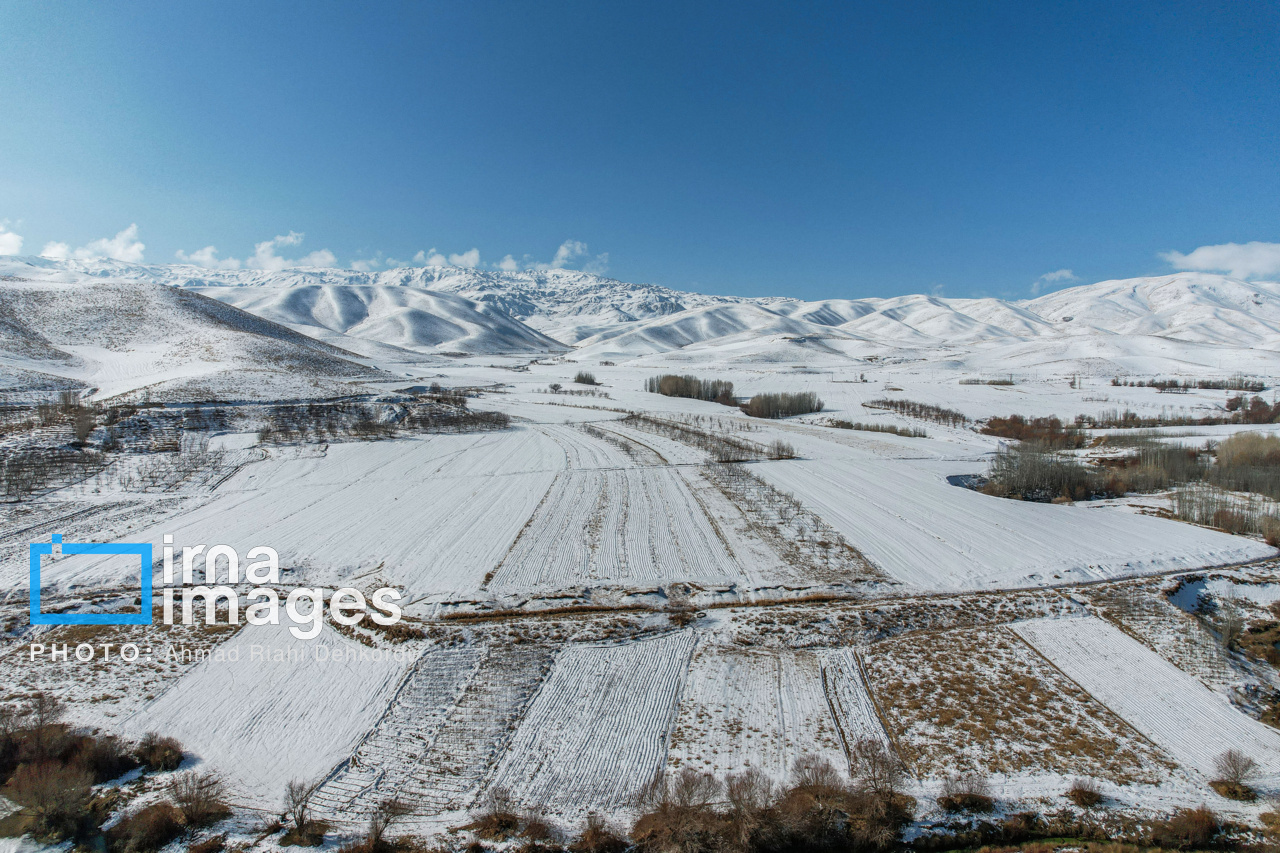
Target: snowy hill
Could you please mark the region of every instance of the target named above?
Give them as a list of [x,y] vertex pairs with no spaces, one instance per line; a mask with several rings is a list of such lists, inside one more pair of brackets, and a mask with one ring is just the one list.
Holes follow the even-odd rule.
[[1064,369],[1172,371],[1237,360],[1241,370],[1267,371],[1280,344],[1280,285],[1195,273],[1106,282],[1070,288],[1032,300],[954,299],[923,295],[812,301],[717,296],[682,292],[656,285],[627,283],[573,270],[506,272],[448,267],[409,268],[370,272],[331,269],[211,270],[185,265],[138,265],[109,261],[40,261],[41,265],[84,277],[143,282],[192,289],[319,339],[375,358],[397,353],[458,350],[476,353],[542,353],[574,348],[585,358],[622,359],[678,354],[685,359],[776,362],[877,357],[940,359],[971,369],[999,368],[1003,358],[1019,369],[1051,364]]
[[229,399],[328,396],[350,392],[350,382],[385,377],[384,373],[351,360],[354,354],[196,293],[144,281],[91,278],[53,266],[6,258],[0,264],[0,373],[20,377],[19,387],[30,387],[33,374],[52,387],[87,386],[98,388],[97,397],[108,397],[146,388],[169,399]]

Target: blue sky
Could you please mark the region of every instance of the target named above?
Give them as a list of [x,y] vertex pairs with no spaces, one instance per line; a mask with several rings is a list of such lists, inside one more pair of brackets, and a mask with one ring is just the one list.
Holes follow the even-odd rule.
[[1021,297],[1074,283],[1198,268],[1280,279],[1280,6],[1270,3],[871,3],[807,4],[567,3],[41,3],[0,1],[0,251],[101,254],[171,263],[178,257],[266,266],[301,260],[346,266],[420,262],[568,266],[707,292],[825,298],[924,292]]

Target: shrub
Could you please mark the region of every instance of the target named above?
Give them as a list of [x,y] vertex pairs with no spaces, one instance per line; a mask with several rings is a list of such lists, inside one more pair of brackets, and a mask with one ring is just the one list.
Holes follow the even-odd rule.
[[180,819],[180,812],[168,803],[155,803],[121,820],[105,834],[112,853],[154,853],[183,835],[184,828]]
[[898,790],[905,773],[905,768],[898,756],[877,739],[860,739],[849,748],[851,776],[860,788],[881,794],[890,794]]
[[1263,536],[1265,543],[1272,547],[1280,548],[1280,518],[1269,515],[1262,517],[1260,525],[1260,531]]
[[894,411],[900,414],[934,422],[947,426],[958,427],[966,426],[969,421],[968,417],[958,411],[912,400],[883,398],[862,403],[863,407]]
[[994,809],[994,800],[991,795],[989,785],[984,777],[972,775],[949,776],[944,781],[941,794],[938,798],[938,805],[947,812],[971,812],[988,813]]
[[593,813],[588,815],[581,831],[568,849],[574,853],[622,853],[630,847],[626,840],[622,837],[599,815]]
[[1280,438],[1275,435],[1256,432],[1238,432],[1223,440],[1217,445],[1217,454],[1218,464],[1227,467],[1257,466],[1280,466]]
[[1091,779],[1077,779],[1065,794],[1073,803],[1083,808],[1088,808],[1098,805],[1104,798],[1100,787],[1097,782]]
[[219,775],[213,772],[189,771],[172,778],[167,789],[182,815],[187,826],[194,828],[208,826],[229,815],[231,811],[224,801],[225,793],[225,784]]
[[328,828],[327,824],[314,819],[311,812],[311,801],[320,785],[320,781],[310,782],[302,780],[292,780],[286,786],[284,801],[285,812],[293,825],[281,838],[282,845],[311,846],[319,846],[323,841],[323,837]]
[[578,371],[573,380],[576,384],[595,385],[599,385],[599,383],[591,372],[585,371]]
[[138,766],[139,762],[125,750],[118,738],[111,735],[99,738],[85,737],[79,743],[71,762],[85,769],[91,776],[96,785],[115,779]]
[[73,837],[82,832],[91,821],[92,777],[82,768],[67,766],[48,761],[21,765],[9,783],[9,792],[12,799],[26,807],[32,818],[31,834],[39,840],[55,841]]
[[508,791],[500,787],[490,789],[486,796],[483,809],[473,817],[473,822],[466,827],[474,831],[476,835],[487,840],[502,841],[516,835],[520,827],[520,820]]
[[183,751],[180,743],[175,739],[168,737],[162,737],[153,732],[145,735],[139,744],[134,756],[148,769],[154,771],[169,771],[176,770],[181,764],[183,760]]
[[1152,839],[1156,844],[1180,850],[1191,850],[1204,849],[1211,845],[1222,825],[1215,813],[1203,805],[1195,809],[1179,809],[1168,819],[1158,822],[1153,826]]
[[190,845],[188,849],[187,853],[221,853],[225,848],[227,835],[223,833],[208,838]]
[[769,458],[775,460],[792,459],[796,458],[796,454],[794,446],[789,443],[776,438],[768,447],[768,452]]
[[1244,801],[1252,801],[1256,799],[1256,793],[1249,784],[1258,775],[1259,769],[1256,762],[1238,749],[1230,749],[1216,757],[1214,763],[1217,778],[1210,783],[1217,793],[1230,799]]
[[1031,441],[1051,449],[1083,447],[1085,441],[1084,432],[1074,427],[1065,427],[1057,417],[1027,419],[1020,415],[1012,415],[1004,418],[998,417],[991,417],[980,431],[984,434],[1020,441]]
[[743,412],[753,417],[775,419],[821,411],[824,403],[814,392],[757,393],[745,404],[741,407]]
[[715,379],[705,380],[689,375],[664,374],[646,379],[645,391],[671,397],[686,398],[717,402],[726,405],[736,405],[733,393],[733,385],[731,381]]

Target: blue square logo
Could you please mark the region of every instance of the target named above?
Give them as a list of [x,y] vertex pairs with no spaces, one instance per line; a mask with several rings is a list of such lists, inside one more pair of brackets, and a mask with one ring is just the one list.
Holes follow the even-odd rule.
[[[152,625],[152,578],[153,548],[150,543],[63,543],[61,534],[53,534],[51,543],[30,543],[30,623],[34,625]],[[54,554],[56,545],[63,555],[137,555],[140,559],[140,569],[142,612],[136,614],[130,613],[62,613],[46,614],[41,611],[40,595],[42,556]]]

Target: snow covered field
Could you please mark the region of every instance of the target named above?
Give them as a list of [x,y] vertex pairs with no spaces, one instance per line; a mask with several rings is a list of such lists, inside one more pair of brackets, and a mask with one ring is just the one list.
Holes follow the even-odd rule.
[[1255,759],[1273,784],[1280,775],[1280,732],[1249,717],[1203,685],[1120,630],[1098,618],[1050,619],[1019,623],[1013,628],[1061,671],[1187,767],[1213,778],[1215,757],[1230,749],[1239,749]]
[[413,660],[401,650],[400,659],[384,651],[371,660],[371,649],[345,639],[327,627],[315,641],[297,640],[284,625],[248,626],[123,723],[124,732],[135,737],[154,731],[178,738],[191,754],[221,771],[232,784],[240,801],[249,805],[278,802],[289,780],[315,780],[349,753],[381,715]]
[[948,485],[938,464],[905,460],[890,462],[866,457],[852,459],[829,458],[754,465],[761,475],[811,506],[887,573],[918,588],[944,590],[998,588],[1074,582],[1233,563],[1266,557],[1274,551],[1264,544],[1172,521],[1081,506],[1060,506],[1007,500]]
[[679,632],[655,639],[622,645],[571,647],[559,653],[554,667],[519,726],[495,775],[494,785],[507,789],[518,802],[554,810],[556,814],[570,816],[592,810],[614,811],[632,805],[639,792],[664,767],[669,733],[695,638],[691,632]]
[[[398,793],[411,805],[406,827],[430,833],[463,824],[497,790],[563,826],[595,811],[627,817],[641,788],[658,774],[691,767],[720,777],[755,766],[785,784],[799,759],[814,754],[845,773],[851,743],[873,738],[904,759],[926,814],[947,772],[992,773],[1001,800],[1055,802],[1077,774],[1108,780],[1115,801],[1139,809],[1200,802],[1216,754],[1240,747],[1264,765],[1268,792],[1280,783],[1280,733],[1258,720],[1280,679],[1274,668],[1224,651],[1194,606],[1200,594],[1244,596],[1265,617],[1280,588],[1275,550],[1261,541],[1150,515],[1168,504],[1167,494],[1059,505],[996,498],[949,484],[948,476],[982,474],[1001,441],[974,429],[978,418],[1134,412],[1141,416],[1222,417],[1229,391],[1200,388],[1178,395],[1112,383],[1113,377],[1198,379],[1280,375],[1280,287],[1198,275],[1103,283],[1024,302],[909,297],[805,302],[685,294],[562,270],[232,271],[4,259],[0,298],[24,322],[0,339],[2,387],[46,395],[65,381],[141,408],[216,398],[231,424],[206,430],[216,463],[139,488],[130,477],[172,454],[110,452],[100,472],[6,507],[0,525],[1,670],[16,697],[41,689],[66,695],[70,721],[136,737],[150,730],[179,738],[195,761],[225,773],[240,804],[274,810],[290,779],[322,780],[315,809],[344,831],[361,825],[378,801]],[[27,545],[58,533],[71,540],[189,544],[270,545],[280,553],[283,585],[394,586],[406,595],[403,632],[325,630],[318,642],[295,640],[280,628],[25,631]],[[465,388],[469,410],[509,415],[510,427],[484,432],[261,439],[266,406],[347,397],[383,402],[439,392]],[[179,637],[217,660],[77,671],[23,658],[30,640],[113,641]],[[43,571],[45,604],[94,612],[135,603],[136,565],[66,556]],[[733,381],[735,395],[814,390],[824,411],[773,422],[749,418],[730,405],[647,393],[644,380],[667,371]],[[948,426],[864,405],[885,397],[954,408],[972,421]],[[1246,426],[1169,427],[1161,436],[1197,449]],[[129,331],[135,319],[208,343],[187,353]],[[104,297],[138,300],[129,316],[84,320],[75,305]],[[1162,588],[1208,568],[1241,563],[1241,581],[1190,579],[1171,604]],[[729,437],[759,449],[739,469],[715,462],[714,442]],[[831,427],[831,418],[926,432],[924,437]],[[670,425],[706,432],[709,445]],[[999,377],[1013,385],[961,384]]]

